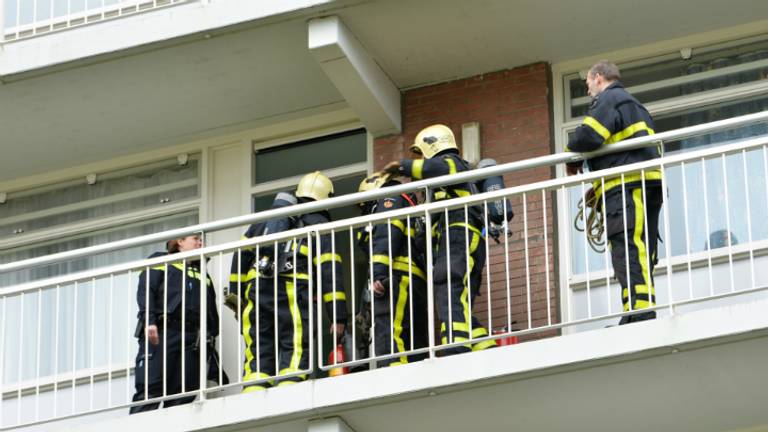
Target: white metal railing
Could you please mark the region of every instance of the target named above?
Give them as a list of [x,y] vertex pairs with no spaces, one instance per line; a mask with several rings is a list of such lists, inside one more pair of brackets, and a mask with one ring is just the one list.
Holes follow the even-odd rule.
[[[724,248],[708,247],[702,262],[692,253],[674,256],[670,250],[671,239],[688,233],[670,233],[670,213],[665,211],[662,218],[665,258],[658,263],[665,276],[656,282],[657,304],[650,309],[624,311],[615,306],[618,289],[606,270],[600,276],[604,292],[588,276],[577,293],[585,293],[581,310],[571,308],[576,300],[568,289],[565,299],[559,298],[553,264],[558,257],[552,241],[555,195],[566,201],[569,188],[586,189],[591,182],[654,169],[662,170],[662,190],[669,190],[669,172],[698,164],[721,163],[728,182],[726,158],[740,159],[746,176],[748,160],[757,160],[764,179],[768,179],[768,136],[567,178],[558,178],[532,184],[312,226],[14,286],[0,291],[2,322],[0,333],[0,370],[15,369],[16,381],[3,379],[0,406],[0,427],[10,428],[119,408],[136,407],[187,396],[203,399],[218,391],[249,385],[276,385],[290,377],[315,376],[340,367],[365,369],[403,358],[409,361],[449,354],[451,350],[519,337],[547,337],[565,328],[574,328],[651,310],[669,314],[699,303],[720,301],[737,296],[763,295],[768,280],[760,261],[765,254],[765,242],[754,237],[737,246],[729,240]],[[228,286],[237,299],[234,316],[238,329],[254,328],[251,354],[246,354],[240,332],[212,338],[179,362],[183,384],[176,390],[168,380],[168,360],[163,356],[162,390],[138,392],[135,399],[133,363],[137,353],[133,339],[135,294],[159,289],[163,293],[161,310],[167,311],[170,275],[176,265],[184,269],[195,260],[204,263],[199,269],[199,276],[181,271],[181,317],[163,314],[158,321],[165,330],[177,320],[181,334],[180,351],[186,352],[189,333],[206,335],[215,322],[199,318],[223,302],[223,287]],[[462,236],[467,252],[475,238],[467,225],[441,234],[425,229],[424,284],[417,282],[417,258],[413,239],[397,252],[392,248],[398,220],[408,232],[422,217],[428,227],[435,221],[468,215],[477,206],[487,227],[489,206],[502,199],[511,199],[517,215],[512,224],[504,225],[498,246],[478,239],[477,250],[483,249],[488,260],[484,267],[475,259],[483,280],[460,297],[476,320],[465,319],[466,330],[454,325],[452,289],[445,289],[441,271],[451,274],[451,268],[435,262],[433,244],[453,235]],[[212,231],[353,204],[414,191],[429,191],[448,184],[580,159],[580,154],[558,154],[469,172],[279,209],[0,266],[1,273],[183,236],[200,231]],[[306,290],[302,298],[276,278],[231,281],[231,270],[242,275],[248,270],[230,264],[247,252],[258,258],[267,247],[277,250],[287,241],[307,246],[307,256],[300,256],[301,247],[290,249],[294,264],[305,260],[306,283],[297,272],[288,272],[285,279]],[[373,340],[361,339],[353,318],[347,321],[348,357],[345,361],[326,361],[325,345],[335,346],[341,341],[328,331],[327,321],[336,321],[340,310],[313,306],[325,304],[328,276],[332,286],[345,277],[349,282],[345,288],[350,318],[366,312],[374,319]],[[374,227],[384,227],[387,238],[386,257],[391,264],[399,252],[407,258],[397,270],[390,267],[384,296],[361,303],[360,296],[370,292],[370,282],[359,282],[373,272],[372,247],[358,248],[357,233],[373,232]],[[627,141],[607,150],[621,151],[768,120],[768,112]],[[273,329],[307,330],[299,345],[307,357],[292,357],[291,368],[280,375],[281,355],[296,354],[296,350],[279,344],[285,340]],[[232,382],[225,384],[223,367],[208,375],[207,360],[215,347],[223,364],[239,364],[238,370],[228,370]],[[375,318],[380,306],[388,307],[381,321],[410,334],[389,332],[377,348]],[[205,280],[210,276],[218,290],[212,299],[203,288],[189,298],[186,278]],[[421,293],[423,303],[398,304],[395,291],[414,299]],[[187,302],[199,302],[198,319],[187,319]],[[325,267],[347,245],[342,267]],[[725,192],[750,189],[746,178],[738,184],[726,184]],[[255,358],[247,381],[242,358]],[[749,215],[759,202],[746,200],[742,211]],[[726,274],[727,289],[716,289],[716,278]],[[42,360],[54,356],[50,372],[43,371]],[[153,283],[140,277],[154,271],[161,276]],[[470,272],[470,259],[463,259],[460,275]],[[568,247],[559,251],[568,264],[573,250]],[[163,352],[168,353],[168,331],[162,333]],[[699,280],[708,276],[708,289],[698,290]],[[569,309],[558,315],[556,306],[563,300]],[[217,325],[220,330],[227,310],[220,310]],[[154,349],[146,344],[142,348],[145,360]],[[504,327],[497,335],[478,330]],[[442,335],[435,334],[440,322],[447,324]],[[467,333],[467,340],[459,340],[453,331]],[[95,360],[106,345],[106,359]],[[365,269],[353,266],[363,256]],[[768,184],[762,193],[768,206]],[[148,368],[143,368],[145,382],[150,378]],[[566,232],[567,245],[575,242]],[[145,313],[144,328],[151,323]],[[470,295],[475,288],[482,296]]]
[[10,41],[17,40],[89,24],[155,10],[166,7],[199,0],[100,0],[96,1],[82,0],[2,0],[0,10],[0,43]]

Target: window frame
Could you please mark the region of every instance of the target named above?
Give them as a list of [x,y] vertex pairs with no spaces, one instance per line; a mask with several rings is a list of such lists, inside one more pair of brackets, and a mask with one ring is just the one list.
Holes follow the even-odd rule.
[[[244,199],[249,213],[253,211],[253,197],[283,191],[296,186],[303,175],[291,176],[257,184],[253,182],[254,159],[256,152],[266,149],[299,142],[352,131],[365,128],[361,122],[352,122],[343,124],[319,129],[308,132],[286,136],[276,139],[265,141],[253,141],[250,150],[251,158],[249,166],[249,182]],[[373,173],[373,137],[366,129],[366,161],[324,170],[324,174],[332,180],[340,179],[362,174],[367,175]]]

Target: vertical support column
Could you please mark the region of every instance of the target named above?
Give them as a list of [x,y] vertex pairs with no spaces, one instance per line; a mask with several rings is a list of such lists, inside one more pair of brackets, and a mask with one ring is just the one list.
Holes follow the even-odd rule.
[[365,49],[356,36],[344,24],[338,16],[330,16],[310,20],[308,24],[308,49],[325,73],[360,119],[372,136],[377,137],[402,132],[402,115],[400,90]]

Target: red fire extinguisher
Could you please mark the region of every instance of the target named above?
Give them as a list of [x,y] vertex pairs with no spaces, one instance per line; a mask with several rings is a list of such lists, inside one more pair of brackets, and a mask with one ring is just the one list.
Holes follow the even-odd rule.
[[[329,354],[328,360],[328,364],[331,365],[343,363],[347,360],[345,360],[344,345],[343,340],[340,340],[336,346]],[[337,367],[329,370],[328,375],[332,377],[335,376],[344,375],[349,373],[349,367]]]
[[[509,335],[501,338],[496,339],[497,346],[504,346],[516,344],[518,343],[518,337],[513,335]],[[495,335],[505,334],[509,333],[506,327],[502,327],[494,330],[493,333]]]

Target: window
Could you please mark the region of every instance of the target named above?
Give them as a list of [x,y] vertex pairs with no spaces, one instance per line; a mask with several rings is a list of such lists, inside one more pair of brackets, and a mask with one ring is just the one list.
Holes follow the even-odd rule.
[[[182,166],[175,158],[132,168],[97,174],[95,183],[89,185],[84,177],[23,191],[9,192],[6,203],[0,205],[0,260],[11,262],[187,226],[198,223],[200,156],[194,155]],[[8,384],[88,368],[93,369],[133,360],[135,345],[132,334],[137,308],[135,299],[136,277],[129,282],[124,274],[111,280],[105,278],[9,297],[5,301],[1,325],[7,330],[4,335],[3,383]],[[154,244],[3,274],[0,278],[0,285],[7,286],[145,258],[154,251],[163,249],[163,244]],[[106,319],[109,313],[115,319]]]
[[[691,59],[685,60],[678,55],[663,56],[640,64],[619,65],[622,70],[622,82],[634,96],[644,103],[654,117],[656,133],[762,111],[768,109],[768,40],[693,49]],[[759,204],[766,201],[767,184],[762,151],[747,152],[745,164],[741,155],[727,156],[724,162],[717,160],[687,164],[684,174],[679,166],[668,169],[668,194],[663,210],[670,213],[671,253],[675,255],[727,247],[729,235],[732,244],[768,239],[768,226],[754,221],[764,221],[768,215],[768,206]],[[759,124],[664,144],[666,153],[680,153],[768,134],[768,125]],[[586,113],[589,102],[585,85],[579,74],[564,75],[565,117],[561,136],[566,137],[580,122],[580,117]],[[578,274],[606,269],[606,258],[585,246],[584,235],[571,228],[571,274]],[[581,188],[573,187],[569,194],[569,217],[574,218]],[[747,201],[751,203],[748,214],[752,221],[750,230],[745,209]],[[660,258],[664,258],[665,248],[660,246]],[[682,235],[686,230],[686,211],[688,235]]]

